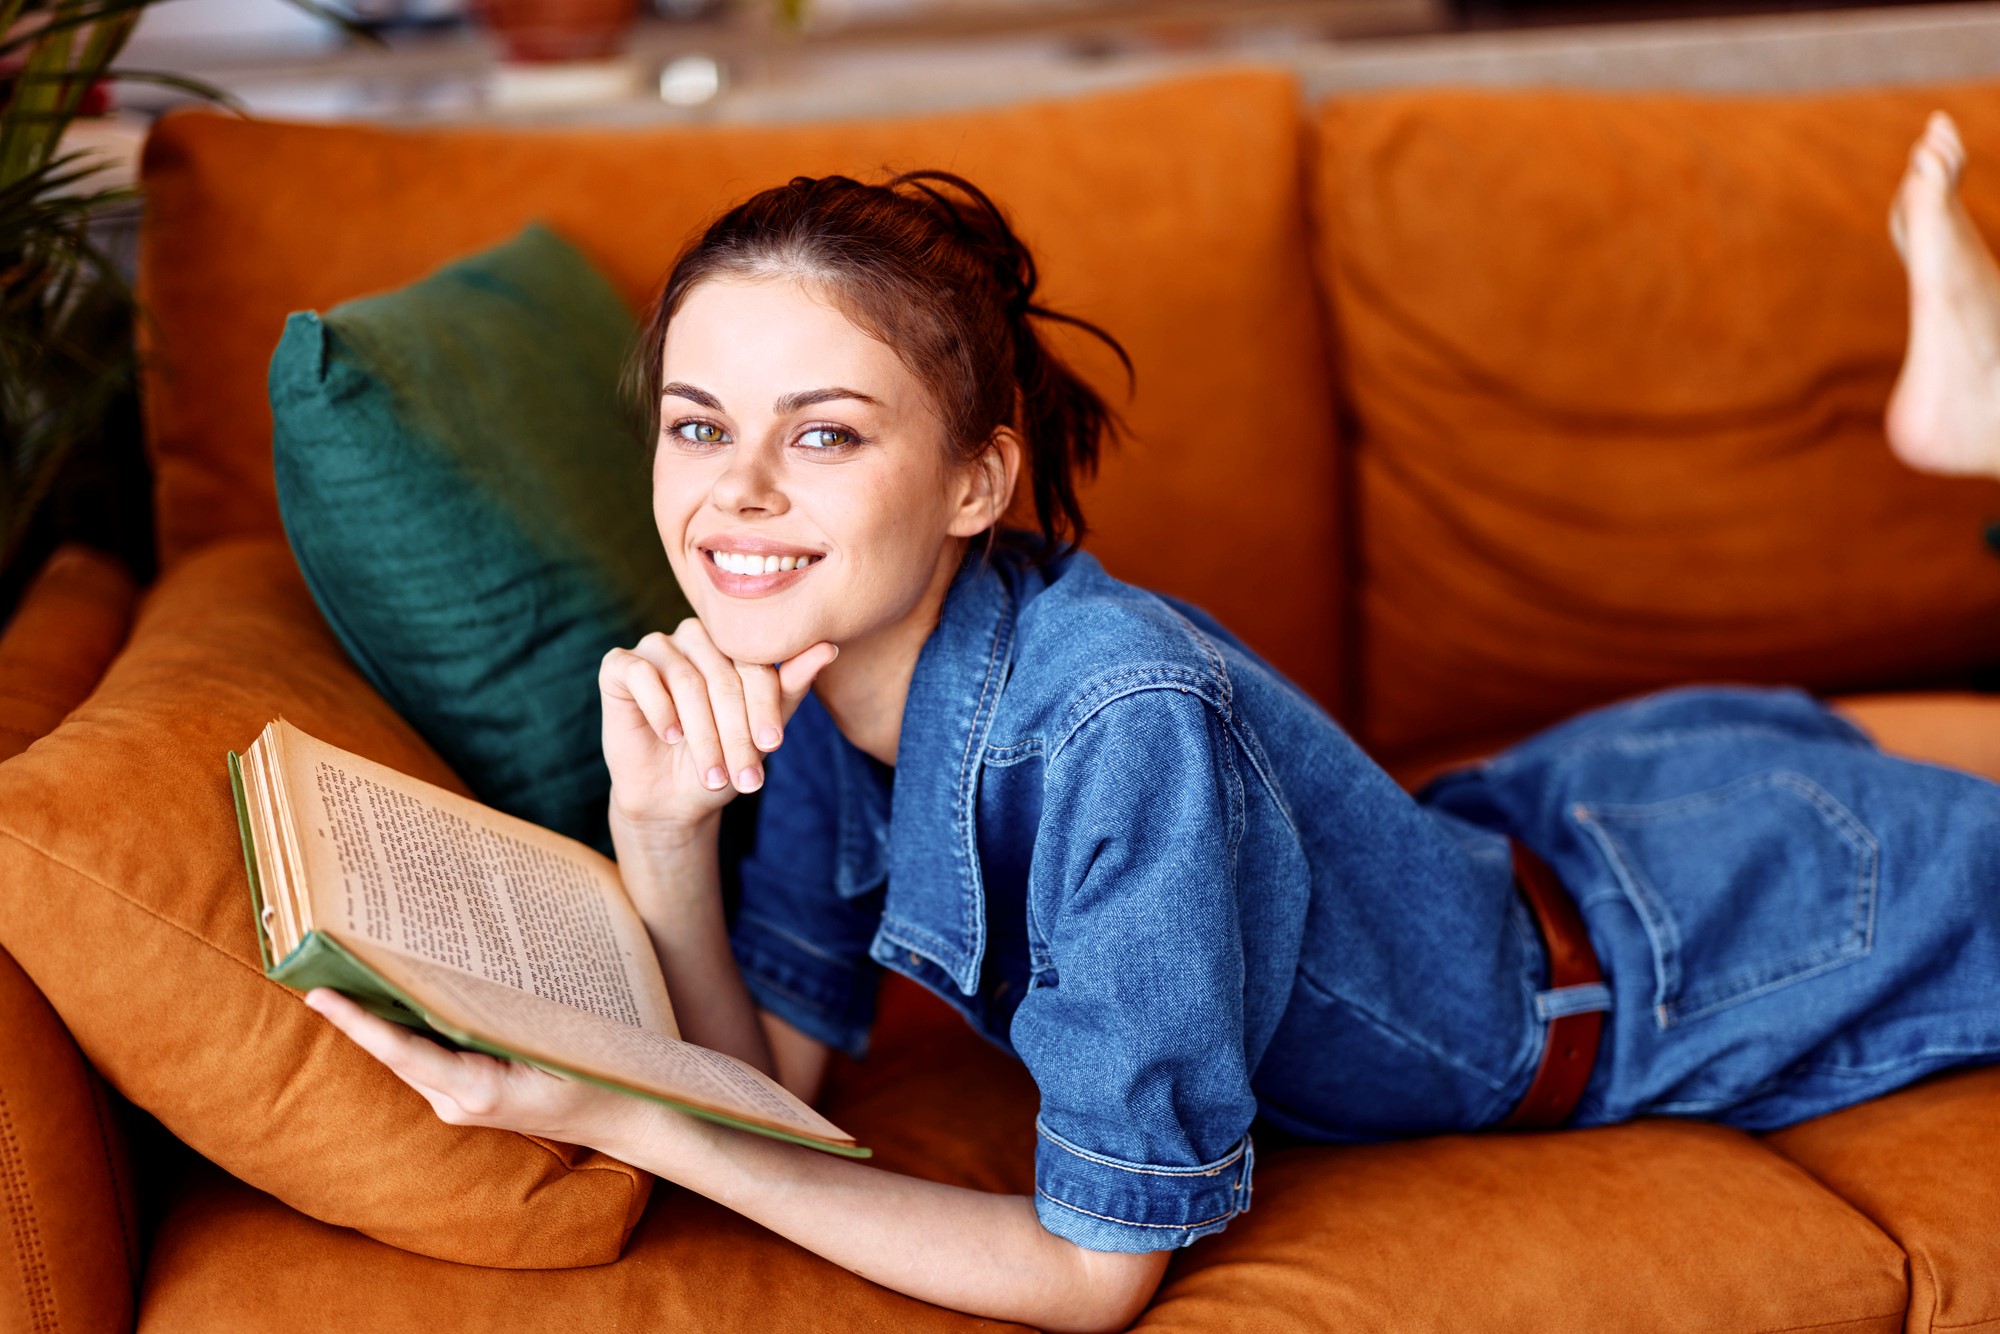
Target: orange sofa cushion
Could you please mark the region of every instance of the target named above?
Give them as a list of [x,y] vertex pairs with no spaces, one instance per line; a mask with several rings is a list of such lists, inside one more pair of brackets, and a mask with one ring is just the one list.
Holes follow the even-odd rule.
[[1086,494],[1096,549],[1113,571],[1202,603],[1322,699],[1335,696],[1339,587],[1332,410],[1300,201],[1298,88],[1285,75],[1243,71],[1081,97],[904,121],[737,128],[594,131],[385,130],[258,123],[211,115],[172,116],[155,130],[144,160],[148,205],[140,275],[153,336],[145,390],[163,553],[169,564],[218,535],[277,531],[264,374],[287,313],[406,283],[451,258],[492,244],[539,218],[584,250],[635,306],[655,288],[684,240],[722,206],[793,175],[837,171],[878,178],[885,167],[942,166],[969,176],[1008,208],[1041,262],[1049,305],[1098,321],[1125,342],[1137,367],[1137,394],[1126,402],[1122,370],[1087,340],[1053,333],[1113,403],[1122,403],[1133,435]]
[[1850,696],[1829,701],[1868,734],[1883,750],[1902,757],[1964,770],[2000,783],[2000,694],[1943,691]]
[[[1503,1330],[1542,1331],[1674,1328],[1737,1332],[1825,1328],[1847,1334],[1900,1330],[1905,1292],[1902,1254],[1880,1231],[1786,1160],[1739,1133],[1699,1125],[1652,1123],[1557,1135],[1464,1137],[1357,1149],[1296,1148],[1260,1154],[1254,1207],[1226,1231],[1176,1255],[1158,1299],[1135,1327],[1142,1331]],[[503,1329],[519,1334],[572,1330],[582,1310],[604,1328],[973,1330],[997,1327],[898,1296],[852,1275],[718,1207],[663,1188],[616,1265],[557,1273],[492,1274],[426,1260],[323,1226],[237,1184],[212,1178],[177,1201],[154,1247],[140,1314],[146,1334],[303,1326],[337,1306],[356,1328]],[[1019,1066],[978,1039],[941,1003],[893,976],[886,981],[876,1038],[866,1062],[837,1061],[827,1098],[829,1114],[877,1148],[881,1166],[982,1189],[1023,1193],[1032,1188],[1034,1088]],[[286,1282],[255,1291],[239,1282],[243,1272],[284,1273]]]
[[117,559],[83,545],[71,544],[58,549],[31,581],[0,639],[0,761],[13,756],[50,731],[92,691],[127,636],[138,594],[132,576]]
[[[2000,656],[2000,561],[1981,545],[1982,522],[2000,514],[2000,488],[1988,481],[1925,479],[1888,454],[1880,421],[1906,336],[1904,283],[1884,219],[1910,144],[1933,105],[1958,116],[1976,163],[2000,156],[2000,85],[1771,98],[1563,93],[1414,92],[1337,98],[1318,109],[1310,195],[1337,350],[1336,391],[1352,411],[1357,531],[1358,721],[1368,741],[1391,756],[1482,734],[1519,732],[1600,700],[1689,679],[1795,682],[1826,690],[1918,684]],[[2000,237],[2000,174],[1975,168],[1965,178],[1974,217]]]
[[2000,1327],[2000,1068],[1988,1068],[1944,1077],[1768,1136],[1768,1145],[1791,1158],[1877,1224],[1909,1254],[1910,1287],[1909,1333]]
[[[213,1163],[314,1216],[416,1251],[483,1266],[538,1267],[604,1263],[617,1255],[647,1196],[651,1178],[600,1155],[504,1132],[444,1126],[422,1100],[261,972],[224,752],[245,747],[273,716],[427,780],[463,790],[439,759],[363,684],[325,628],[280,539],[215,544],[173,569],[147,598],[129,644],[88,702],[38,744],[0,766],[0,941],[50,1000],[92,1064],[126,1096]],[[237,1280],[262,1292],[275,1284]]]

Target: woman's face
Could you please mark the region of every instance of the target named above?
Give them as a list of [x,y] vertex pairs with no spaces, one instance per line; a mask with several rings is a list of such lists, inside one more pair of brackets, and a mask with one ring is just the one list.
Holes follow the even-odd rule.
[[661,426],[653,472],[654,517],[675,573],[714,644],[734,660],[766,664],[782,661],[824,639],[845,647],[907,620],[957,559],[963,539],[987,526],[978,466],[955,464],[928,391],[889,347],[860,330],[822,294],[792,278],[705,281],[690,292],[668,328],[663,348]]

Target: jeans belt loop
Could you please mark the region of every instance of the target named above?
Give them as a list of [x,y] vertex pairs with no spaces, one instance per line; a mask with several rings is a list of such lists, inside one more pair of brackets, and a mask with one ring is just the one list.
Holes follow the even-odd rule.
[[[1563,1125],[1574,1112],[1592,1073],[1602,1032],[1602,1011],[1565,1014],[1549,1020],[1540,1062],[1523,1098],[1499,1125],[1502,1129],[1547,1129]],[[1532,910],[1547,951],[1550,989],[1603,983],[1602,970],[1575,902],[1545,861],[1518,841],[1510,840],[1516,885]]]

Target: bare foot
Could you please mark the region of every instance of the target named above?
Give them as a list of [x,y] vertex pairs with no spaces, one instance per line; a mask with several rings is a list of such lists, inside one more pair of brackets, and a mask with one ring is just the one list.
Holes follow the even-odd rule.
[[1905,358],[1886,416],[1887,435],[1896,455],[1915,469],[1936,473],[2000,475],[2000,268],[1962,205],[1957,189],[1966,154],[1954,123],[1944,112],[1934,112],[1914,148],[1891,209],[1890,232],[1909,275],[1910,329]]

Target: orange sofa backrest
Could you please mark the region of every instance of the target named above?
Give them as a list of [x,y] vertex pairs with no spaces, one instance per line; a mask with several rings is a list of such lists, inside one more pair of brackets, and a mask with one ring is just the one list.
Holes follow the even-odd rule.
[[1777,98],[1424,92],[1338,98],[1317,109],[1311,206],[1337,350],[1336,391],[1353,415],[1358,727],[1388,757],[1524,730],[1590,703],[1676,681],[1727,679],[1852,688],[1941,677],[2000,654],[2000,560],[1982,548],[1981,523],[2000,514],[2000,486],[1917,477],[1888,455],[1880,423],[1906,332],[1904,284],[1884,221],[1908,148],[1933,105],[1958,115],[1973,154],[1967,192],[1989,236],[2000,228],[2000,86]]
[[[937,166],[967,174],[1006,206],[1042,262],[1048,304],[1098,321],[1126,343],[1137,367],[1137,390],[1124,409],[1132,434],[1085,497],[1097,551],[1114,573],[1203,603],[1323,700],[1336,697],[1340,587],[1331,392],[1301,208],[1299,92],[1288,76],[1258,71],[1211,75],[1084,97],[912,120],[780,127],[597,131],[389,130],[254,123],[205,114],[170,117],[155,130],[143,165],[149,204],[140,265],[152,349],[144,386],[165,561],[225,535],[276,531],[265,371],[286,315],[401,284],[540,218],[585,250],[637,306],[656,286],[685,238],[727,203],[793,175]],[[1080,366],[1114,402],[1125,402],[1122,374],[1110,358],[1071,338]]]

